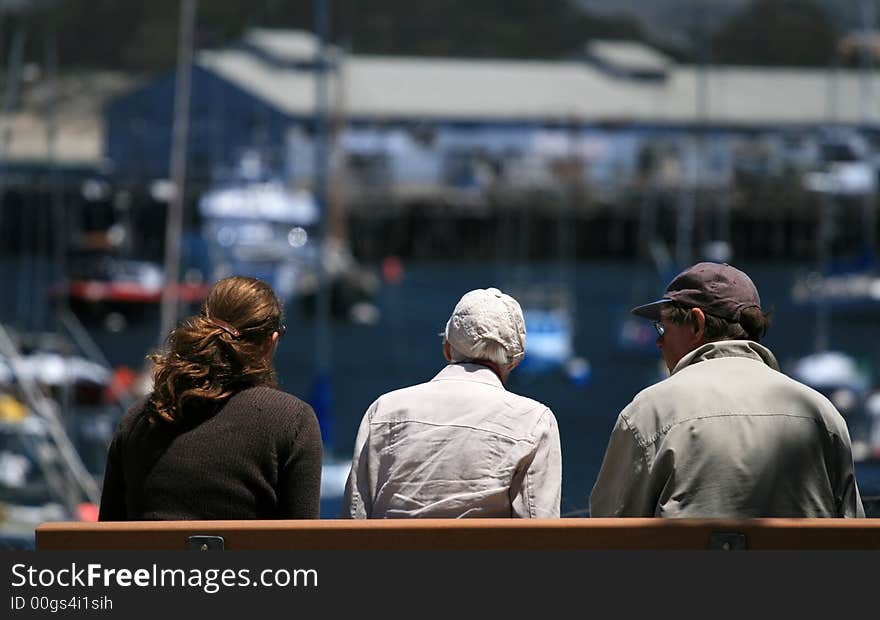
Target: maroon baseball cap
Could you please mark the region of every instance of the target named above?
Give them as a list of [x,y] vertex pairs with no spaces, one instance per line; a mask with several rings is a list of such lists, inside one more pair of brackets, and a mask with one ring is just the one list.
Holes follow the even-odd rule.
[[760,307],[760,298],[754,283],[745,273],[725,263],[701,262],[683,271],[670,282],[662,298],[654,302],[636,307],[630,311],[634,315],[656,321],[661,319],[660,313],[663,306],[674,302],[689,308],[697,307],[709,314],[734,322],[739,321],[742,310],[751,307]]

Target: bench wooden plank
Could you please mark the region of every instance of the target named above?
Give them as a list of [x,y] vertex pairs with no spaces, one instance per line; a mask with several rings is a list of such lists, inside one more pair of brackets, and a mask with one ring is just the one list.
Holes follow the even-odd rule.
[[781,550],[808,549],[880,549],[880,519],[762,519],[728,520],[635,518],[631,519],[595,518],[591,519],[551,519],[535,520],[489,519],[457,520],[441,519],[353,521],[346,520],[220,521],[54,522],[41,524],[35,531],[36,549],[44,550],[182,550],[187,548],[190,536],[222,536],[226,550],[416,550],[439,549],[463,550],[498,549],[574,550],[705,549],[724,543],[726,534],[737,534],[729,539],[743,541],[748,549]]

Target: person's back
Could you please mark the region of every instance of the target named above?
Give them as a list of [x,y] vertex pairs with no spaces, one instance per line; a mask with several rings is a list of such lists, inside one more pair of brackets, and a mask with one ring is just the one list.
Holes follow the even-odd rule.
[[530,464],[547,462],[554,449],[553,439],[558,432],[552,412],[539,402],[508,392],[490,369],[474,364],[451,364],[431,381],[382,395],[367,411],[360,434],[369,434],[358,460],[356,502],[349,516],[368,516],[373,518],[434,517],[507,517],[516,516],[547,517],[558,516],[559,490],[548,477],[552,472],[544,468],[530,471]]
[[752,517],[864,517],[864,512],[856,485],[849,434],[842,416],[823,395],[783,375],[771,351],[759,343],[769,324],[754,283],[745,273],[729,265],[703,262],[684,270],[669,283],[662,299],[634,308],[631,313],[653,321],[658,334],[657,344],[671,376],[639,393],[618,416],[590,500],[591,516],[739,518]]
[[620,415],[630,429],[636,430],[642,442],[635,449],[647,465],[640,492],[614,493],[614,478],[604,477],[595,490],[592,508],[597,514],[635,514],[674,517],[715,518],[857,516],[858,492],[854,483],[847,428],[841,416],[824,396],[774,370],[775,361],[767,349],[749,341],[727,341],[705,345],[682,360],[673,376],[642,391]]
[[379,397],[365,412],[355,443],[351,471],[347,482],[342,517],[355,518],[558,517],[561,486],[561,452],[557,425],[553,414],[545,405],[505,390],[504,382],[525,352],[525,327],[519,303],[496,289],[478,289],[463,296],[447,325],[443,350],[449,364],[429,382],[390,392]]
[[164,350],[151,355],[153,384],[150,395],[130,408],[120,422],[110,446],[101,497],[99,520],[180,519],[241,519],[318,518],[322,459],[322,441],[316,417],[309,405],[277,389],[272,359],[279,340],[285,332],[281,305],[270,286],[254,278],[233,276],[218,281],[211,289],[198,316],[190,317],[169,334]]
[[[128,483],[120,494],[101,503],[102,520],[269,519],[317,517],[320,482],[320,441],[311,407],[293,396],[269,387],[254,387],[238,393],[227,401],[219,411],[203,419],[192,419],[182,425],[152,424],[144,411],[150,404],[144,400],[131,408],[123,418],[108,457]],[[108,487],[114,487],[116,480],[107,480]]]

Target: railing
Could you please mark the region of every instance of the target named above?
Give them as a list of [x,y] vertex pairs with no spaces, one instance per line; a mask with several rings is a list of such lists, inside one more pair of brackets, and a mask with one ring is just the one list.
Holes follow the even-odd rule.
[[88,523],[76,522],[42,523],[35,532],[37,550],[210,550],[422,550],[437,549],[460,550],[657,550],[746,549],[769,550],[880,550],[880,519],[745,519],[741,520],[632,518],[628,519],[597,518],[593,519],[545,519],[537,520],[491,519],[456,520],[444,519],[354,521],[341,520],[279,521],[156,521]]
[[[22,370],[22,357],[12,338],[5,327],[0,323],[0,354],[6,358],[26,403],[32,412],[45,423],[47,431],[65,464],[85,497],[91,502],[97,504],[100,497],[100,492],[96,481],[86,468],[79,454],[70,439],[58,414],[43,393],[40,386]],[[64,497],[65,493],[63,488],[54,489],[59,496]],[[71,499],[67,503],[76,504]]]

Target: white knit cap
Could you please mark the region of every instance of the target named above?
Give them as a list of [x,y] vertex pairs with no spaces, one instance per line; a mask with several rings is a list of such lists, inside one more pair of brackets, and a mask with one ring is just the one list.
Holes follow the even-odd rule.
[[464,295],[456,305],[451,316],[446,325],[445,334],[446,339],[454,349],[464,356],[473,357],[478,344],[486,340],[498,343],[504,347],[510,364],[524,356],[526,337],[525,323],[521,307],[515,299],[495,288],[472,290]]

